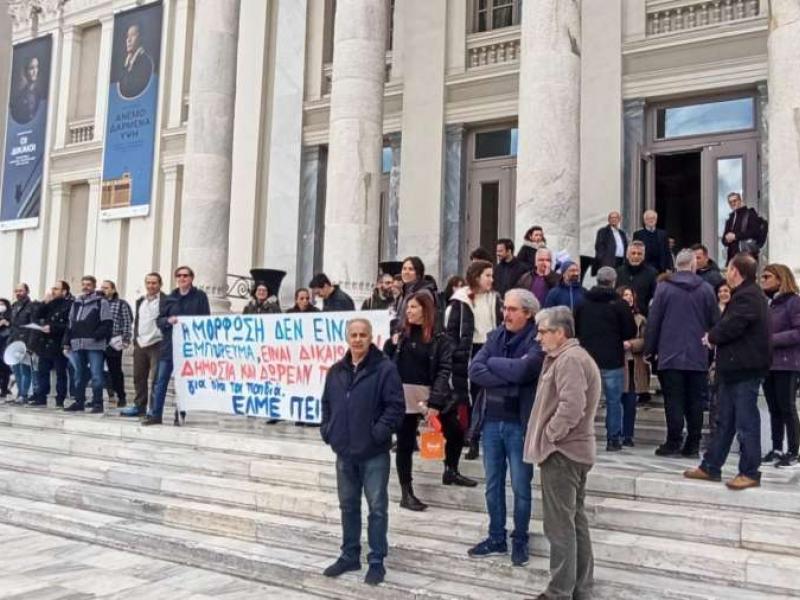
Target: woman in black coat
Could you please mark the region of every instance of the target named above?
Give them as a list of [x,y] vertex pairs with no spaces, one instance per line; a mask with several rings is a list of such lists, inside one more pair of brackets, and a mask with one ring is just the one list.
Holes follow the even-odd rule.
[[0,298],[0,398],[4,398],[8,396],[9,392],[8,386],[10,381],[11,369],[3,360],[3,356],[11,330],[11,304],[6,298]]
[[[492,289],[493,281],[493,266],[490,262],[478,260],[471,263],[467,270],[466,279],[467,286],[456,290],[450,300],[445,326],[446,332],[454,346],[452,384],[457,402],[472,407],[477,399],[479,388],[469,383],[468,370],[470,361],[483,345],[487,334],[502,322],[502,302],[498,294]],[[469,435],[470,449],[466,457],[470,461],[478,457],[478,435]]]
[[477,483],[459,475],[458,464],[463,443],[463,433],[458,422],[454,401],[450,386],[452,358],[452,346],[447,336],[435,330],[435,309],[433,300],[430,294],[423,292],[411,296],[407,302],[405,323],[402,330],[387,341],[383,351],[396,363],[403,384],[406,407],[406,416],[397,434],[396,467],[402,492],[401,507],[420,512],[428,507],[414,496],[412,484],[412,459],[420,416],[440,416],[446,441],[443,484],[473,486]]

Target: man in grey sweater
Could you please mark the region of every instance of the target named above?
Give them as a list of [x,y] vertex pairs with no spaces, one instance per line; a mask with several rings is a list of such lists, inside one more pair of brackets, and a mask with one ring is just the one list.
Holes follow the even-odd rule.
[[590,597],[593,580],[593,558],[588,522],[584,510],[584,503],[587,475],[596,459],[594,420],[601,393],[601,377],[596,363],[575,338],[574,321],[570,310],[564,306],[542,310],[536,317],[538,339],[546,355],[539,380],[533,412],[529,420],[524,452],[524,461],[540,465],[541,473],[544,532],[550,544],[550,566],[551,580],[546,590],[536,600],[582,600]]

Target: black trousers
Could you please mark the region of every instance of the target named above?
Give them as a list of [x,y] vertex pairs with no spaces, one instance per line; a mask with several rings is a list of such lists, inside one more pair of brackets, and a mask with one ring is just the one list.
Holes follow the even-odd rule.
[[122,368],[122,352],[108,348],[105,354],[106,364],[108,369],[111,387],[117,398],[117,402],[125,402],[126,398],[124,380],[124,376]]
[[406,414],[402,424],[396,435],[396,454],[395,459],[398,478],[401,485],[409,485],[412,481],[412,459],[416,444],[417,429],[420,418],[420,414]]
[[661,371],[667,429],[667,437],[666,444],[674,448],[679,448],[683,441],[683,431],[685,422],[687,433],[685,442],[687,446],[698,447],[701,438],[703,419],[703,403],[707,395],[707,373],[703,371],[688,371],[667,369]]
[[454,407],[446,413],[439,415],[440,421],[442,425],[442,430],[445,440],[445,467],[458,471],[459,464],[461,453],[464,443],[464,433],[459,422],[458,415],[458,409]]
[[770,371],[764,382],[763,387],[770,415],[772,445],[773,449],[783,452],[784,432],[787,439],[787,449],[789,454],[796,456],[800,442],[800,423],[798,419],[797,402],[797,392],[800,379],[800,373],[792,371]]
[[0,359],[0,395],[8,395],[9,391],[8,386],[9,386],[11,371],[10,367],[3,362],[1,357]]

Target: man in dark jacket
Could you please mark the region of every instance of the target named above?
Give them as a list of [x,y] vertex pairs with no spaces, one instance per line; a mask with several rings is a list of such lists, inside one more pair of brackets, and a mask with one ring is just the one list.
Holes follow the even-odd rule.
[[654,210],[646,210],[643,215],[644,228],[636,231],[633,235],[633,240],[642,241],[646,246],[645,259],[648,264],[655,268],[659,274],[667,271],[673,269],[673,256],[669,246],[669,238],[666,231],[656,228],[658,216]]
[[722,243],[727,249],[727,258],[726,262],[730,262],[735,255],[740,252],[746,252],[752,254],[757,260],[759,252],[758,238],[760,237],[761,220],[755,209],[746,206],[741,195],[737,192],[730,192],[727,197],[731,211],[725,223],[722,238]]
[[322,438],[336,454],[337,488],[340,506],[343,535],[340,557],[324,571],[324,576],[335,577],[349,571],[360,570],[361,532],[361,498],[363,490],[369,509],[368,523],[369,567],[364,582],[373,585],[381,583],[385,576],[384,559],[388,551],[388,485],[390,469],[391,436],[400,426],[406,413],[401,380],[395,365],[373,345],[371,323],[365,319],[353,319],[347,323],[346,335],[349,348],[343,359],[334,364],[328,372],[321,401],[322,417],[320,432]]
[[715,291],[725,280],[717,265],[709,256],[707,247],[702,244],[695,244],[690,247],[695,254],[697,266],[696,274],[709,284]]
[[620,212],[612,211],[608,216],[608,225],[601,228],[597,231],[595,245],[595,255],[591,273],[592,275],[596,275],[599,269],[605,266],[616,268],[622,265],[627,252],[628,241],[626,233],[620,228],[621,218]]
[[[676,262],[677,272],[658,285],[648,318],[645,341],[645,355],[658,356],[658,368],[661,372],[664,396],[667,431],[667,441],[656,449],[656,455],[665,456],[682,455],[688,457],[698,454],[703,418],[703,401],[707,394],[708,352],[700,341],[719,318],[719,309],[712,287],[695,274],[696,264],[693,251],[686,249],[679,252]],[[686,424],[687,436],[683,438],[684,419]]]
[[531,292],[521,289],[512,289],[504,296],[504,324],[490,333],[485,344],[472,360],[469,369],[470,380],[483,388],[484,392],[479,414],[472,417],[478,420],[476,429],[480,431],[483,445],[487,510],[489,514],[489,537],[468,550],[469,556],[478,557],[507,553],[505,478],[509,468],[514,499],[514,529],[512,533],[512,565],[522,566],[528,563],[528,538],[532,501],[531,486],[534,468],[523,461],[523,447],[536,387],[544,356],[536,337],[537,333],[533,320],[539,308],[538,302]]
[[351,297],[341,289],[338,285],[334,286],[328,277],[323,273],[318,273],[313,277],[309,283],[309,287],[314,295],[323,298],[323,312],[351,311],[355,311],[355,305]]
[[[163,335],[161,346],[159,362],[153,392],[153,403],[152,410],[142,422],[142,426],[157,425],[162,423],[163,411],[168,385],[173,369],[172,335],[174,326],[180,316],[206,316],[210,314],[210,307],[207,295],[201,290],[193,286],[194,272],[189,266],[180,266],[175,271],[177,286],[160,304],[157,324]],[[179,415],[176,408],[175,425],[180,425],[179,417],[185,416],[184,411]]]
[[646,317],[648,314],[650,303],[655,293],[658,277],[658,273],[655,268],[645,262],[646,247],[642,241],[633,241],[628,247],[625,264],[617,268],[617,286],[630,286],[636,293],[639,312]]
[[72,302],[70,298],[70,285],[66,282],[59,279],[51,289],[50,293],[39,306],[34,320],[43,327],[36,350],[39,359],[36,373],[37,383],[36,390],[29,403],[32,405],[45,406],[51,389],[50,379],[51,371],[56,370],[56,406],[62,408],[69,390],[74,396],[75,380],[72,376],[72,389],[68,390],[70,378],[67,359],[62,352],[63,339],[68,325]]
[[597,274],[597,286],[591,289],[585,296],[584,303],[575,310],[576,333],[581,344],[596,362],[600,371],[603,394],[606,400],[607,451],[618,451],[622,449],[622,396],[624,383],[625,350],[623,345],[625,341],[636,337],[637,329],[632,312],[627,304],[615,293],[616,273],[612,267],[602,267]]
[[514,256],[514,244],[512,240],[505,238],[497,240],[496,247],[497,262],[494,267],[493,275],[494,283],[494,289],[503,297],[506,291],[516,286],[520,278],[528,269],[527,265]]
[[765,296],[755,281],[758,263],[748,253],[739,253],[729,262],[726,279],[732,290],[731,299],[720,320],[702,340],[710,347],[716,347],[720,410],[718,420],[718,428],[699,467],[685,472],[687,478],[715,481],[721,481],[721,470],[727,458],[734,436],[740,440],[740,453],[737,477],[725,483],[729,489],[738,490],[760,486],[761,440],[760,415],[757,404],[759,388],[771,365],[771,351],[768,304]]
[[[28,284],[20,283],[14,288],[15,300],[11,307],[10,324],[11,329],[7,344],[17,341],[25,342],[26,347],[30,347],[33,336],[33,330],[25,327],[33,322],[36,309],[36,305],[30,297],[30,290]],[[32,381],[32,370],[29,363],[21,362],[12,366],[17,388],[17,403],[23,404],[27,401]]]
[[543,307],[548,308],[559,306],[565,306],[574,312],[576,308],[582,304],[586,290],[581,284],[581,270],[578,264],[570,260],[566,260],[561,263],[561,281],[548,292]]
[[384,272],[379,278],[373,291],[370,297],[363,301],[361,308],[363,310],[386,310],[393,306],[395,302],[393,291],[394,280],[392,275]]
[[103,395],[105,350],[112,333],[113,321],[109,305],[102,293],[96,291],[97,282],[95,277],[87,275],[81,279],[82,295],[75,299],[70,310],[69,323],[64,336],[63,345],[65,354],[72,357],[73,365],[77,373],[75,395],[75,402],[64,410],[69,411],[83,411],[85,407],[86,386],[91,375],[92,395],[92,413],[103,413]]

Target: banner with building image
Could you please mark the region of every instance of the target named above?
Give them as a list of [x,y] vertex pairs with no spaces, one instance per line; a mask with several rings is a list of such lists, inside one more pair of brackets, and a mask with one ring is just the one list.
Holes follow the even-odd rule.
[[2,197],[0,201],[0,230],[20,229],[38,226],[41,204],[43,173],[47,153],[46,144],[50,71],[52,52],[52,37],[48,35],[13,46],[2,175]]
[[153,187],[154,157],[155,151],[163,9],[161,1],[115,14],[111,67],[103,160],[101,207],[101,218],[107,219],[146,216],[149,212]]

